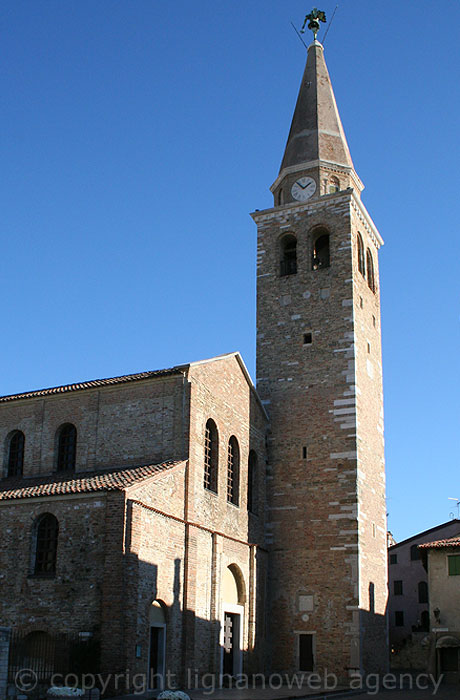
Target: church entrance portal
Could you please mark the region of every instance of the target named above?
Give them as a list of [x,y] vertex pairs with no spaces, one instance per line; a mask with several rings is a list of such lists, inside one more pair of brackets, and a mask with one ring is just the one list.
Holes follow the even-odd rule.
[[240,659],[241,651],[239,642],[240,636],[240,624],[241,620],[240,615],[236,613],[224,612],[224,621],[223,662],[223,673],[228,674],[232,676],[237,675],[240,671]]

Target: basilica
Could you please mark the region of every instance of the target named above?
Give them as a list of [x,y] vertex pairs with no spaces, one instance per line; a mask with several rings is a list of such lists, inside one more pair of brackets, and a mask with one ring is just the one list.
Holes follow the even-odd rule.
[[361,199],[363,185],[353,165],[325,61],[323,46],[315,38],[310,46],[280,171],[271,188],[274,206],[251,214],[257,228],[257,377],[254,384],[238,351],[170,368],[37,390],[0,398],[0,524],[0,628],[10,647],[9,668],[38,666],[40,679],[76,664],[75,648],[101,674],[145,673],[151,688],[161,687],[169,672],[185,686],[185,672],[224,674],[331,671],[344,680],[359,672],[384,672],[387,664],[387,559],[378,251],[383,242]]

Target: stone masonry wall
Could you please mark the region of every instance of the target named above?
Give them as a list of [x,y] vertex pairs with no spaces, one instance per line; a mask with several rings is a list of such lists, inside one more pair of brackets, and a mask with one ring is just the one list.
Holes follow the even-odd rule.
[[[361,627],[363,631],[363,666],[369,672],[386,672],[388,665],[387,601],[388,597],[387,576],[387,525],[386,520],[382,366],[381,345],[380,290],[378,262],[379,244],[358,207],[354,205],[352,211],[353,285],[353,305],[349,308],[354,315],[355,335],[354,342],[356,362],[355,366],[357,391],[356,396],[359,508],[359,539],[360,573],[359,590]],[[362,236],[365,253],[368,249],[372,256],[375,281],[375,293],[371,290],[366,279],[358,269],[357,234]]]
[[[257,387],[270,416],[269,464],[269,510],[267,533],[271,547],[271,595],[269,615],[272,621],[273,670],[298,670],[298,633],[312,633],[317,671],[326,668],[342,677],[361,667],[359,563],[357,431],[355,405],[356,390],[353,301],[352,192],[348,190],[300,205],[285,207],[253,214],[258,226],[258,328]],[[280,236],[291,232],[297,237],[297,273],[280,277]],[[315,237],[322,226],[330,233],[330,266],[312,271],[312,256]],[[303,342],[306,333],[312,334],[312,344]]]

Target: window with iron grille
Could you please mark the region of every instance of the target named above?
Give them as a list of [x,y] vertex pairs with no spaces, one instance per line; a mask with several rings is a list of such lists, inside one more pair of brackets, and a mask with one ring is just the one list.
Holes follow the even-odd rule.
[[239,447],[236,439],[233,435],[229,440],[228,447],[227,480],[227,501],[235,505],[239,505]]
[[9,441],[8,460],[8,476],[17,476],[22,474],[23,469],[24,447],[25,438],[23,432],[17,430],[12,433]]
[[247,508],[249,512],[256,513],[257,508],[256,505],[256,495],[257,473],[257,455],[255,451],[251,450],[249,454],[248,465],[248,480],[247,503]]
[[49,513],[41,516],[37,522],[36,529],[36,546],[34,572],[36,574],[54,574],[56,570],[56,559],[59,527],[58,522],[55,516]]
[[77,434],[75,426],[69,423],[68,423],[61,426],[58,432],[57,468],[57,471],[69,471],[75,469],[76,451],[76,444]]
[[218,487],[218,433],[216,425],[212,419],[209,419],[206,424],[205,433],[205,445],[204,468],[204,487],[209,490],[217,493]]

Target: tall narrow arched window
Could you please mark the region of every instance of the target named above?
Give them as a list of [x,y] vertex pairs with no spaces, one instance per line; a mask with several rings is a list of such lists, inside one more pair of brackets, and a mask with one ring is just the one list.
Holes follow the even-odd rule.
[[371,291],[375,293],[375,287],[374,268],[372,255],[369,249],[367,249],[366,254],[367,279],[368,285]]
[[280,276],[284,276],[297,273],[297,240],[295,236],[291,234],[287,234],[282,237],[280,243]]
[[426,581],[421,581],[418,585],[418,602],[422,604],[424,603],[428,603],[428,585]]
[[54,515],[48,513],[39,517],[36,523],[36,540],[34,570],[34,574],[54,574],[56,570],[56,564],[58,537],[59,527],[57,519]]
[[359,271],[365,278],[365,265],[364,246],[362,238],[359,232],[357,235],[357,245],[358,267]]
[[284,201],[282,200],[284,199],[283,194],[283,190],[281,187],[280,190],[278,192],[278,204],[279,206],[283,205]]
[[227,501],[235,505],[239,505],[239,482],[240,460],[238,441],[233,435],[229,440],[228,447],[227,474]]
[[17,429],[10,436],[8,446],[8,463],[7,476],[17,476],[21,475],[23,471],[24,449],[25,438],[23,433]]
[[317,270],[323,268],[329,267],[330,263],[330,255],[329,234],[323,233],[316,238],[313,248],[312,263],[312,269]]
[[247,508],[249,512],[255,513],[257,509],[256,497],[257,495],[256,489],[257,479],[257,455],[254,450],[250,450],[249,454],[248,463],[248,476],[247,499]]
[[209,419],[206,424],[205,433],[205,437],[204,472],[204,487],[207,489],[217,493],[218,485],[218,432],[215,422],[211,419]]
[[57,450],[57,471],[69,471],[75,469],[77,433],[75,426],[69,423],[66,423],[61,426],[58,431]]

